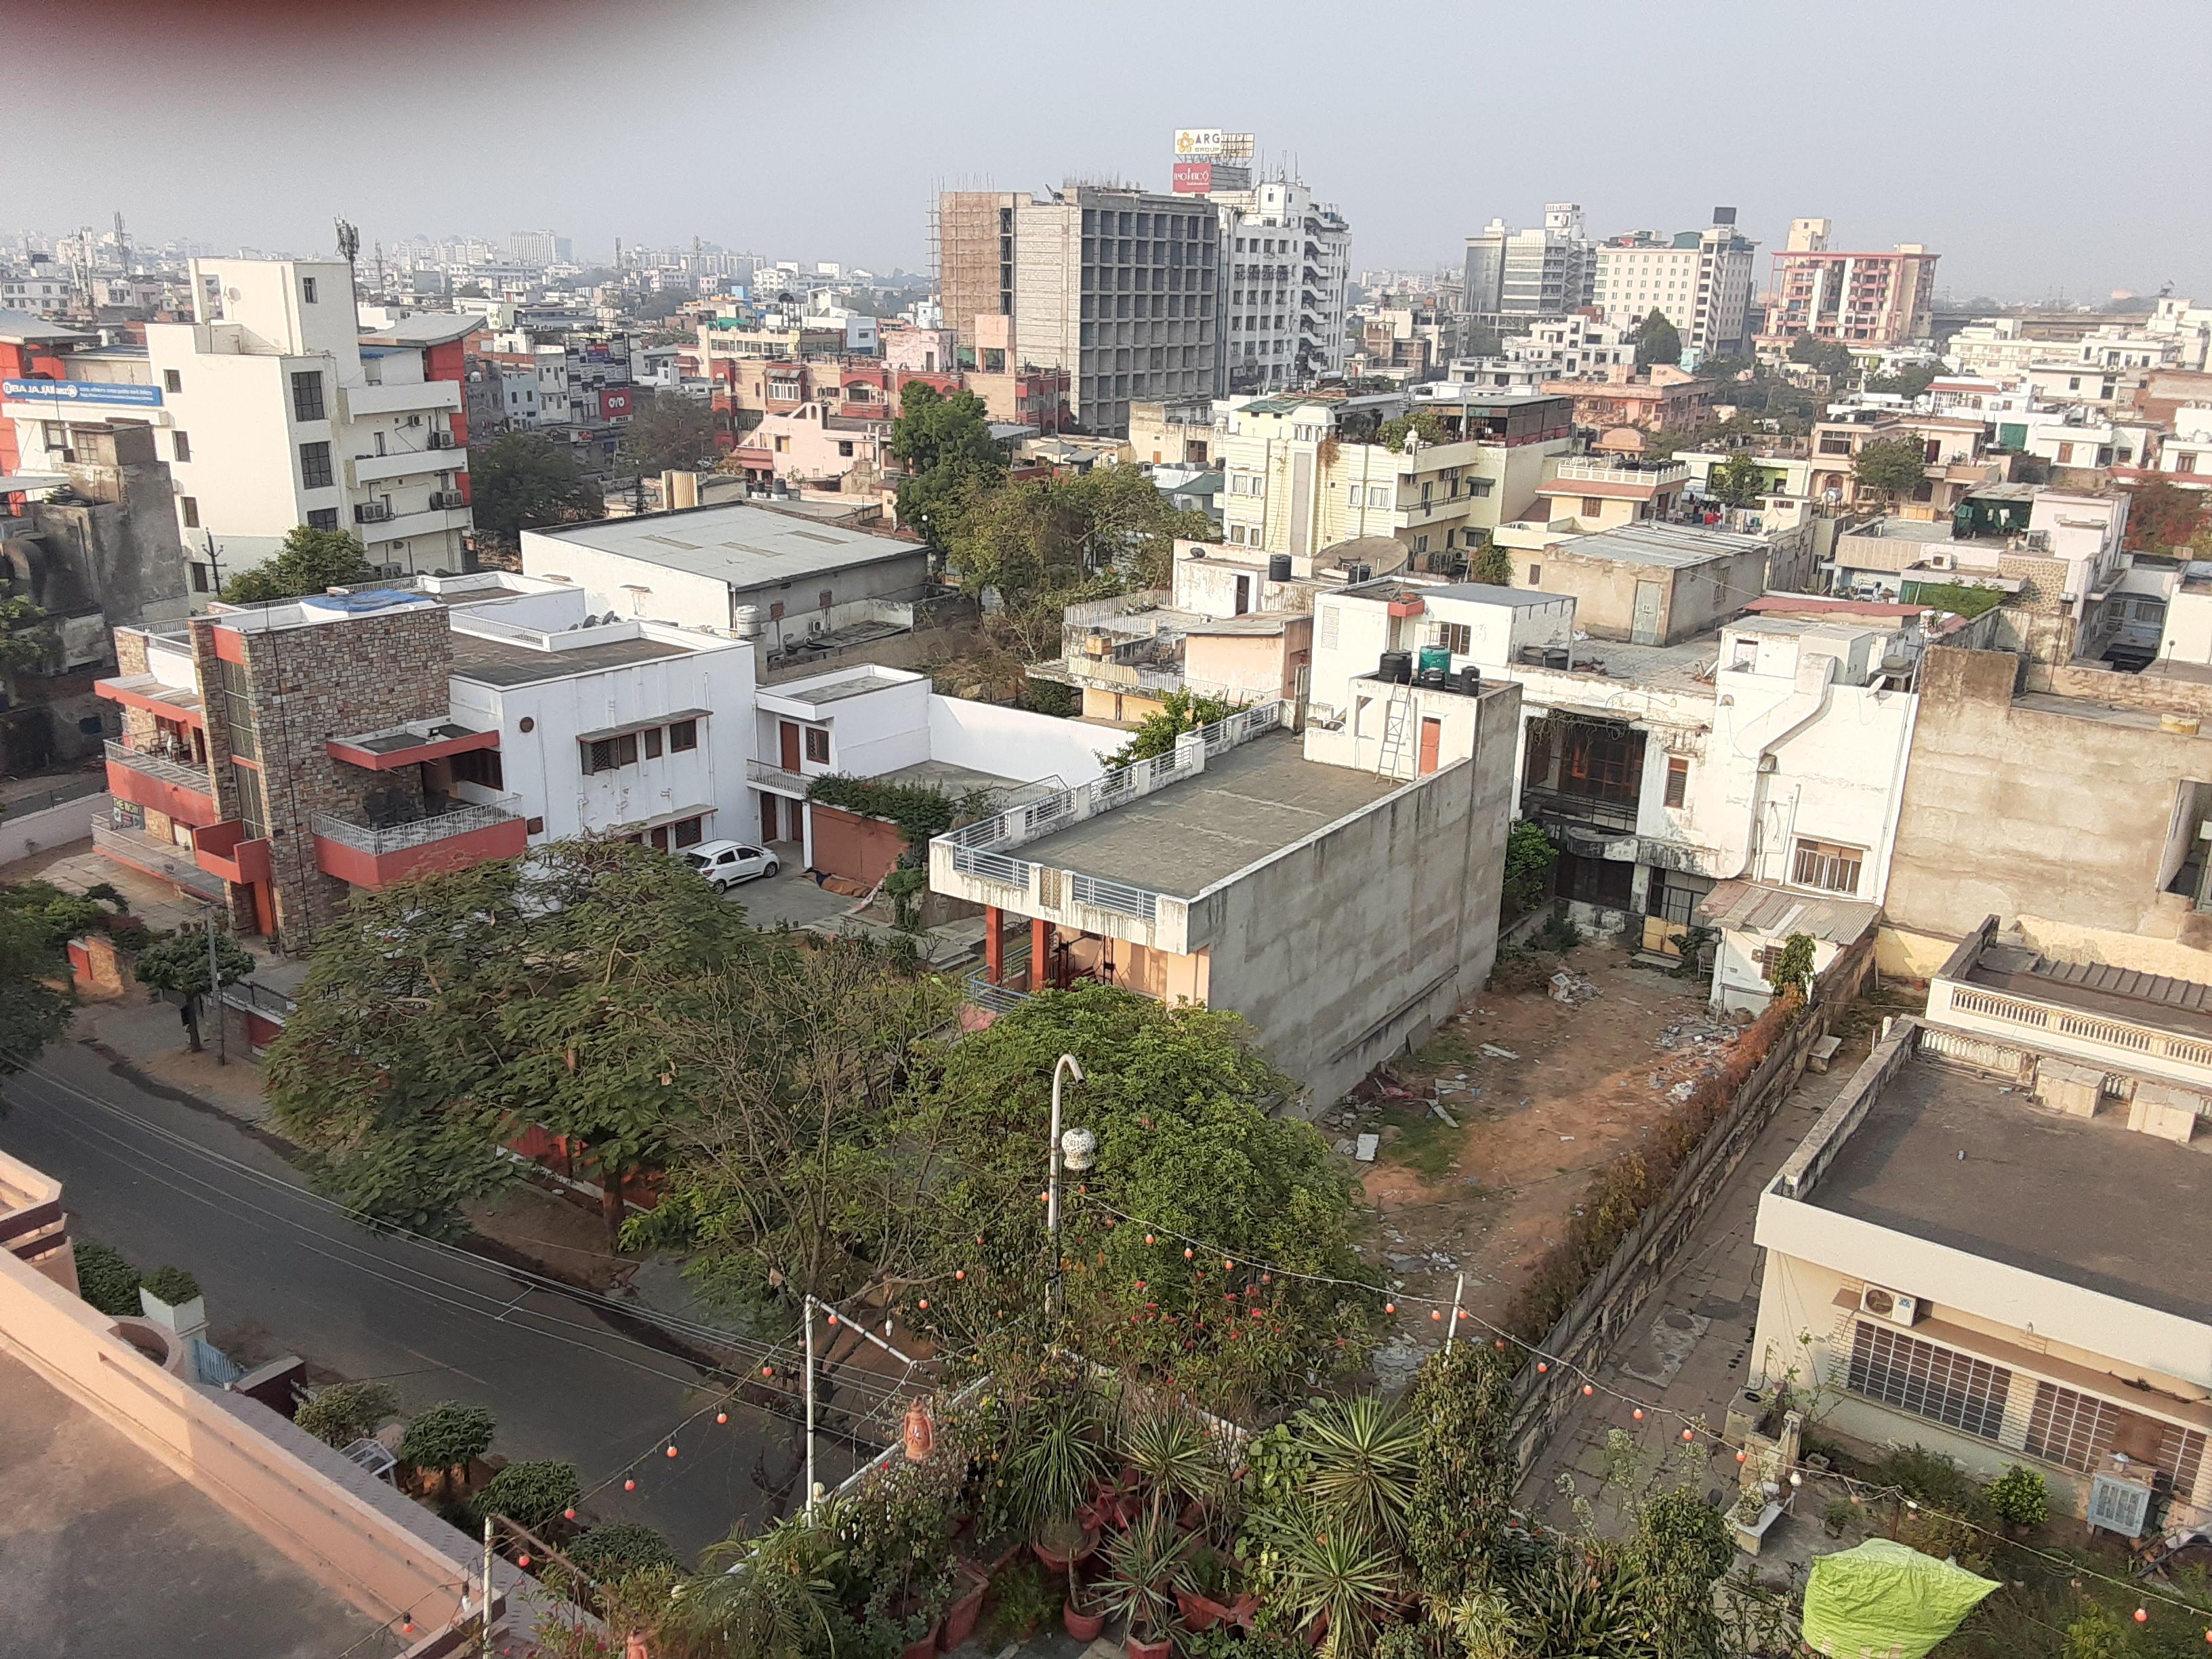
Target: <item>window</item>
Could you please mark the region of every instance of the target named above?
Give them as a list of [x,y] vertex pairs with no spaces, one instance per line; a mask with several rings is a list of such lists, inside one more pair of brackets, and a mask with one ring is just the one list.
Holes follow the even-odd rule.
[[319,371],[299,371],[291,375],[292,392],[295,421],[303,422],[325,420],[326,415],[322,378]]
[[318,441],[300,445],[300,457],[302,489],[331,488],[334,482],[330,442]]
[[809,762],[827,764],[830,757],[830,734],[826,728],[810,727],[804,729],[805,758]]
[[310,276],[301,278],[301,295],[303,302],[308,304],[319,303],[319,285],[317,278]]
[[1438,624],[1436,643],[1455,655],[1467,655],[1471,648],[1471,629],[1469,624],[1447,623]]
[[234,760],[231,769],[244,830],[244,839],[258,840],[267,837],[266,814],[263,799],[261,778],[257,769]]
[[205,565],[193,562],[189,567],[191,587],[195,592],[207,592],[210,589],[208,569]]
[[697,745],[697,722],[696,718],[673,722],[667,727],[668,746],[672,752],[680,752],[696,749]]
[[326,530],[337,530],[339,526],[338,511],[335,508],[310,509],[307,515],[307,522],[310,528]]
[[1532,588],[1538,586],[1540,582],[1541,572],[1541,564],[1533,563],[1528,566],[1528,584]]
[[582,744],[583,771],[587,775],[635,763],[639,757],[637,733],[626,732],[613,737],[590,741]]
[[2008,1370],[1878,1325],[1856,1324],[1846,1382],[1850,1390],[1917,1416],[1992,1441],[1998,1437],[2013,1374]]
[[173,393],[181,392],[181,376],[179,371],[173,369],[164,369],[163,374],[163,386],[165,392]]
[[1792,879],[1795,884],[1848,895],[1856,893],[1864,855],[1863,849],[1801,837],[1796,843]]
[[820,591],[817,596],[817,607],[825,611],[830,609],[834,603],[833,590],[825,589]]
[[189,462],[191,459],[189,436],[184,430],[175,430],[173,434],[173,459],[179,462]]
[[1667,807],[1679,809],[1685,805],[1690,763],[1686,758],[1668,757],[1664,789],[1664,804]]
[[188,528],[198,528],[200,525],[199,512],[196,497],[184,495],[179,501],[183,525]]
[[661,727],[646,728],[642,734],[645,758],[659,758],[663,753],[664,732]]
[[244,665],[220,659],[217,665],[218,699],[228,731],[230,752],[258,759],[258,727],[251,692],[251,681]]
[[702,818],[697,815],[678,821],[671,826],[672,844],[678,849],[698,844],[703,838]]
[[492,750],[462,752],[451,757],[452,774],[457,781],[469,783],[495,791],[503,790],[503,769],[499,751]]

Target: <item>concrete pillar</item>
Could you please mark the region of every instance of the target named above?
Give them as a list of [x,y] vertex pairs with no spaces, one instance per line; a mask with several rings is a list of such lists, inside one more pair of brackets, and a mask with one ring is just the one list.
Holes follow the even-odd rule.
[[1003,964],[1002,912],[998,907],[986,905],[985,909],[986,930],[984,942],[986,977],[990,983],[996,985],[1001,982]]
[[1028,988],[1033,991],[1044,988],[1048,982],[1049,951],[1053,926],[1044,918],[1032,918],[1030,961]]

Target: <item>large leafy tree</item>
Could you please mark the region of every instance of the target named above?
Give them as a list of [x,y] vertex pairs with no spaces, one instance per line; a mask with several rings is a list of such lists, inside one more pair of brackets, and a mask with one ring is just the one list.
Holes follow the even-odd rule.
[[26,1068],[45,1046],[60,1036],[71,1018],[73,999],[69,989],[65,940],[104,912],[91,900],[75,900],[43,881],[0,887],[0,1077]]
[[1753,505],[1768,487],[1767,471],[1750,451],[1737,451],[1713,467],[1709,475],[1705,493],[1723,504],[1733,507],[1745,507]]
[[1641,369],[1656,364],[1678,365],[1683,348],[1678,330],[1663,312],[1655,307],[1638,325],[1635,337],[1635,365]]
[[962,390],[948,397],[927,381],[909,381],[901,392],[901,410],[893,425],[890,452],[906,473],[897,488],[900,521],[916,528],[936,546],[945,546],[955,519],[971,483],[994,483],[1005,477],[1006,461],[990,434],[985,405],[975,393]]
[[270,1091],[280,1125],[309,1153],[317,1182],[367,1216],[434,1232],[454,1230],[463,1201],[495,1190],[509,1176],[501,1147],[534,1124],[580,1144],[600,1179],[611,1231],[621,1223],[623,1185],[641,1166],[659,1163],[696,1101],[671,1064],[668,1030],[696,987],[752,943],[740,913],[678,860],[629,842],[555,842],[514,859],[419,878],[356,901],[343,925],[323,933],[292,1018],[268,1058]]
[[1788,352],[1789,360],[1832,379],[1848,378],[1854,371],[1855,361],[1847,347],[1841,343],[1806,335],[1795,341]]
[[933,1190],[932,1322],[964,1339],[1041,1316],[1048,1267],[1044,1190],[1051,1079],[1061,1053],[1075,1054],[1086,1076],[1066,1095],[1066,1120],[1097,1135],[1097,1167],[1067,1183],[1062,1239],[1066,1333],[1083,1353],[1237,1413],[1262,1409],[1300,1392],[1310,1372],[1346,1369],[1364,1357],[1370,1325],[1372,1275],[1351,1249],[1357,1213],[1353,1192],[1314,1126],[1268,1110],[1295,1087],[1266,1063],[1238,1016],[1184,1005],[1173,1007],[1114,987],[1042,993],[938,1054],[916,1090],[907,1132],[933,1147],[941,1174]]
[[1860,487],[1893,503],[1914,493],[1925,478],[1925,447],[1919,440],[1908,436],[1874,439],[1863,446],[1853,463],[1854,477]]
[[520,432],[503,434],[486,445],[470,447],[473,520],[478,531],[503,546],[514,546],[521,531],[601,518],[605,513],[600,486],[580,469],[567,448],[538,433]]
[[693,470],[712,465],[718,454],[712,409],[702,400],[678,393],[647,393],[639,397],[620,441],[620,454],[629,465],[643,473]]
[[2193,541],[2211,520],[2203,492],[2184,489],[2160,479],[2150,479],[2130,489],[2125,539],[2129,549],[2166,555]]
[[231,985],[250,978],[257,967],[253,957],[226,935],[216,933],[211,951],[206,931],[178,933],[147,945],[132,961],[133,974],[148,989],[185,997],[183,1010],[190,1048],[196,1052],[203,1048],[201,1025],[210,989],[210,967],[216,985]]
[[1057,610],[1075,596],[1070,592],[1103,579],[1152,588],[1170,581],[1174,544],[1177,538],[1218,542],[1221,532],[1206,514],[1177,509],[1142,467],[1116,464],[1070,477],[1035,478],[997,483],[971,479],[953,510],[946,545],[951,563],[963,588],[975,594],[993,593],[1010,610],[1041,604]]
[[276,554],[263,565],[241,572],[223,586],[222,598],[238,604],[259,603],[323,592],[334,586],[356,586],[374,580],[375,573],[359,539],[349,532],[313,528],[302,524],[287,533]]

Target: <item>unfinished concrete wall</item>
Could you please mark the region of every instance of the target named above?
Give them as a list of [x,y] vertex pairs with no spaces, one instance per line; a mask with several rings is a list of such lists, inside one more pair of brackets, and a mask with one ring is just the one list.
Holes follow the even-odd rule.
[[1540,590],[1574,597],[1577,625],[1595,638],[1627,641],[1632,637],[1638,584],[1656,584],[1662,588],[1659,644],[1673,644],[1710,630],[1736,615],[1765,591],[1768,552],[1754,547],[1728,556],[1681,568],[1577,554],[1569,543],[1524,556],[1523,562],[1541,567]]
[[[2021,659],[2010,653],[1935,648],[1927,653],[1919,710],[1886,901],[1889,918],[1905,930],[1962,937],[1990,913],[2021,927],[2051,953],[2115,963],[2198,980],[2212,978],[2212,913],[2195,912],[2188,897],[2163,891],[2194,832],[2182,809],[2186,784],[2212,781],[2212,737],[2161,730],[2155,714],[2075,698],[2013,700]],[[2108,679],[2143,684],[2132,677],[2094,675],[2097,685]],[[2093,676],[2076,672],[2067,683],[2083,686]]]
[[1210,953],[1209,1006],[1239,1012],[1256,1026],[1275,1065],[1308,1084],[1315,1109],[1337,1100],[1375,1066],[1426,1040],[1442,1020],[1480,988],[1493,964],[1520,716],[1520,687],[1501,681],[1483,691],[1474,755],[1386,798],[1352,819],[1296,845],[1192,904],[1219,907],[1222,928]]

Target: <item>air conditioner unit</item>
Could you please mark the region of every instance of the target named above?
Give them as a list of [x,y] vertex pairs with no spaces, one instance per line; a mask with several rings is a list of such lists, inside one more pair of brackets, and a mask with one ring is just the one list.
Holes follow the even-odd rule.
[[2140,1537],[2147,1520],[2153,1491],[2149,1483],[2101,1472],[2094,1476],[2085,1518],[2091,1528],[2101,1528],[2130,1539]]
[[1949,553],[1932,552],[1927,556],[1926,563],[1929,568],[1947,571],[1953,568],[1953,557]]
[[1916,1297],[1898,1293],[1880,1286],[1868,1285],[1862,1289],[1859,1310],[1865,1315],[1905,1327],[1914,1325],[1925,1316],[1924,1304]]

